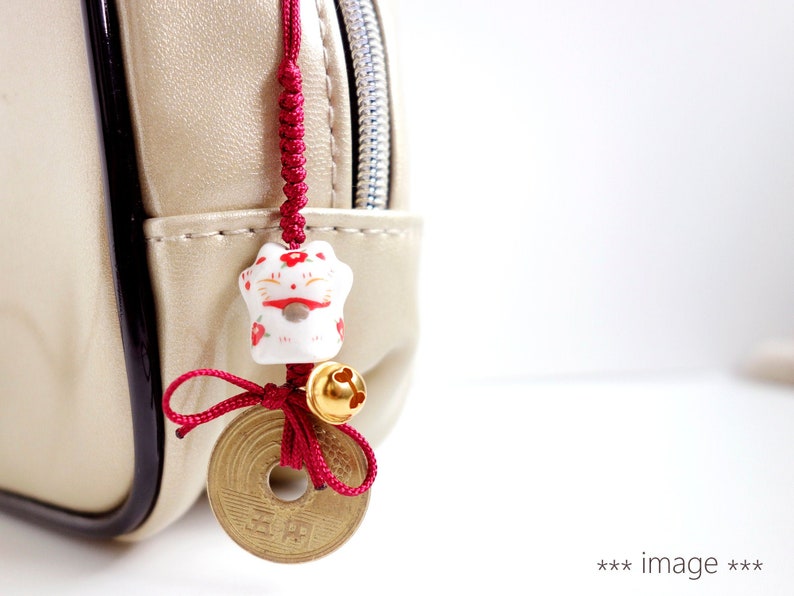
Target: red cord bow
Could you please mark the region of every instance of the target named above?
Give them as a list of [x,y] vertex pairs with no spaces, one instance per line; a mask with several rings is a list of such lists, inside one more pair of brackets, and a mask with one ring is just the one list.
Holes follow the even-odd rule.
[[[304,365],[288,365],[288,382],[280,386],[270,383],[262,386],[224,371],[213,369],[199,369],[183,374],[172,382],[163,395],[163,410],[168,419],[181,426],[176,431],[177,437],[182,438],[195,427],[236,409],[254,405],[261,405],[271,410],[282,409],[285,419],[281,445],[281,465],[299,470],[305,466],[315,488],[320,489],[327,485],[340,494],[347,496],[356,496],[367,491],[375,480],[377,468],[374,452],[364,437],[355,429],[345,424],[336,427],[355,441],[363,451],[367,462],[367,474],[359,487],[352,487],[340,481],[327,465],[314,429],[314,418],[306,404],[305,390],[300,388],[305,382],[312,365]],[[181,414],[173,410],[170,405],[171,397],[178,387],[188,380],[200,376],[217,377],[239,387],[245,391],[196,414]]]

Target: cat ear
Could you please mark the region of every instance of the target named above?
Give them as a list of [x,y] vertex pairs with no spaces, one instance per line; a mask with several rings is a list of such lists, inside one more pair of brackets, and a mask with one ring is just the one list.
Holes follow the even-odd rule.
[[304,248],[310,255],[311,257],[321,261],[333,262],[336,260],[336,256],[332,247],[328,242],[319,240],[307,243]]
[[272,242],[263,244],[258,253],[252,267],[258,266],[269,261],[272,262],[278,261],[279,257],[286,252],[286,249],[280,244]]
[[309,253],[310,257],[318,263],[321,263],[329,279],[334,279],[333,284],[339,300],[343,302],[346,298],[353,281],[353,274],[350,267],[338,259],[333,248],[327,241],[317,240],[305,244],[303,250]]

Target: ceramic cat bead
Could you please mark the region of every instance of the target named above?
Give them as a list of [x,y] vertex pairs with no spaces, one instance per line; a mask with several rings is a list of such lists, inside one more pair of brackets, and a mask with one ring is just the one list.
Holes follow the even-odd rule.
[[338,260],[330,244],[324,241],[312,241],[295,250],[290,250],[277,243],[267,243],[262,246],[253,265],[243,271],[239,278],[239,287],[248,308],[251,323],[250,346],[253,359],[260,364],[315,363],[334,357],[340,349],[344,338],[343,307],[352,285],[353,275],[349,266]]

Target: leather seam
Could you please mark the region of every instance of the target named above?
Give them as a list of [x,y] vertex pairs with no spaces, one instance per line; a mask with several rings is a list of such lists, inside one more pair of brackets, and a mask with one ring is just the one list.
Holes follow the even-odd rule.
[[336,206],[338,158],[338,149],[336,139],[336,131],[334,125],[335,117],[335,113],[333,105],[333,83],[330,72],[330,54],[329,49],[330,37],[328,17],[322,0],[316,0],[315,4],[318,12],[318,18],[320,35],[322,43],[326,85],[326,91],[328,103],[328,109],[327,113],[329,130],[329,139],[331,158],[331,205]]
[[[281,230],[279,226],[270,226],[254,228],[244,228],[232,230],[220,230],[197,233],[190,233],[168,236],[156,236],[145,239],[149,243],[179,242],[212,238],[224,236],[249,235],[255,235],[261,232]],[[375,228],[353,228],[338,226],[306,226],[307,231],[343,234],[355,234],[371,236],[405,236],[411,231],[407,229]]]

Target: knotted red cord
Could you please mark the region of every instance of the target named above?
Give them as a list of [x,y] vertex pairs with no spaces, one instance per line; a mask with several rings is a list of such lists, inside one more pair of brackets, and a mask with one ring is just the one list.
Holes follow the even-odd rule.
[[279,127],[281,162],[282,166],[281,175],[285,182],[283,189],[286,199],[280,207],[281,217],[282,238],[292,251],[296,249],[305,241],[305,219],[300,212],[307,204],[307,186],[304,181],[306,176],[305,164],[304,121],[304,97],[302,91],[302,77],[298,62],[301,40],[300,9],[299,0],[282,0],[284,56],[278,69],[278,80],[284,89],[279,96]]
[[[374,481],[377,471],[377,465],[374,452],[364,437],[349,425],[340,425],[336,427],[355,441],[364,453],[367,463],[367,472],[361,486],[351,487],[340,480],[329,468],[314,430],[314,418],[307,406],[305,392],[298,384],[304,384],[312,365],[304,365],[289,365],[288,381],[280,386],[270,383],[262,386],[224,371],[212,369],[199,369],[183,374],[172,382],[163,395],[163,411],[172,422],[181,425],[176,431],[177,437],[182,438],[195,427],[239,408],[255,405],[261,405],[271,410],[282,409],[285,419],[281,445],[280,465],[300,470],[305,464],[313,485],[318,489],[328,486],[344,496],[356,496],[368,490]],[[171,408],[170,401],[175,391],[185,382],[199,376],[217,377],[245,390],[201,412],[193,414],[181,414]]]

